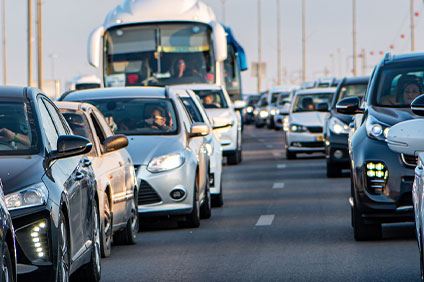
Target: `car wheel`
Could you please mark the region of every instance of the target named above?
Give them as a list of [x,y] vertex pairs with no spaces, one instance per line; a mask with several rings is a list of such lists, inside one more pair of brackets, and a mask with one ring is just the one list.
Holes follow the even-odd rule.
[[381,224],[365,224],[359,214],[355,205],[352,209],[353,214],[352,215],[353,219],[354,239],[357,241],[363,241],[378,240],[382,238],[382,228]]
[[239,159],[240,155],[238,150],[234,150],[236,151],[231,151],[227,156],[227,161],[228,165],[236,165],[240,162]]
[[101,229],[101,253],[103,258],[108,257],[110,256],[111,252],[111,248],[113,237],[113,219],[109,198],[107,194],[104,195],[104,200],[103,217]]
[[92,204],[93,210],[93,243],[92,248],[91,259],[89,263],[82,269],[81,273],[82,277],[81,276],[82,281],[91,281],[95,282],[100,281],[101,273],[101,252],[100,229],[100,221],[97,203],[94,199]]
[[137,233],[139,229],[139,222],[137,206],[137,199],[134,195],[134,198],[132,202],[131,200],[131,213],[130,218],[129,218],[125,229],[116,233],[114,237],[114,241],[119,244],[122,244],[131,245],[136,243]]
[[200,225],[200,203],[197,194],[198,180],[196,176],[195,186],[194,184],[193,201],[193,205],[192,212],[188,215],[186,216],[186,220],[181,222],[179,222],[179,226],[183,227],[192,228],[198,228]]
[[9,248],[5,242],[4,246],[2,262],[3,262],[2,266],[1,279],[2,277],[1,281],[5,281],[14,282],[15,280],[13,269],[12,259],[10,253]]
[[201,219],[208,219],[211,217],[212,209],[211,197],[210,193],[209,184],[209,178],[206,179],[207,186],[206,184],[205,198],[201,206],[200,211],[200,215]]
[[289,160],[296,159],[297,157],[296,153],[289,151],[291,150],[286,149],[286,158]]
[[215,207],[222,207],[224,204],[223,196],[222,183],[222,178],[221,180],[220,187],[221,185],[220,193],[212,196],[212,206]]
[[334,178],[339,177],[343,174],[342,173],[341,169],[335,166],[336,165],[327,160],[326,169],[326,173],[328,178]]
[[58,252],[57,256],[56,275],[56,281],[65,282],[69,281],[70,257],[69,250],[68,229],[63,212],[60,210],[58,229],[59,229],[58,242],[58,248],[57,246]]

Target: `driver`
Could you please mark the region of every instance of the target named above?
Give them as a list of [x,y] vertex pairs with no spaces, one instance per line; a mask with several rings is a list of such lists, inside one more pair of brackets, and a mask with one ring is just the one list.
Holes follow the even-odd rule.
[[215,98],[214,95],[210,94],[203,97],[203,104],[205,108],[220,108],[220,106],[219,104],[215,102]]
[[313,111],[315,110],[315,106],[313,100],[314,99],[310,97],[306,97],[302,99],[302,106],[303,110],[309,111]]
[[23,134],[17,133],[9,129],[5,128],[1,128],[0,131],[0,141],[12,142],[19,143],[30,148],[31,144],[30,140],[28,136]]
[[411,75],[403,75],[399,80],[397,87],[396,96],[387,96],[382,100],[383,104],[390,105],[397,105],[401,104],[406,105],[410,105],[415,98],[423,93],[423,85],[422,81],[418,77]]
[[153,129],[157,129],[165,131],[168,131],[172,128],[166,124],[167,122],[167,118],[166,118],[164,113],[164,109],[158,106],[159,107],[155,107],[151,110],[150,117],[144,121]]

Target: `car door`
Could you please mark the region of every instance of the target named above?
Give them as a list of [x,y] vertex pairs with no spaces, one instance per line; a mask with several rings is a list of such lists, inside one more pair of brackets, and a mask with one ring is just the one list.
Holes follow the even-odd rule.
[[424,162],[424,153],[420,153],[418,157],[418,164],[415,170],[415,181],[413,187],[413,199],[415,214],[418,244],[422,248],[421,244],[422,240],[421,236],[423,236],[423,223],[424,207],[423,205],[424,201],[423,196],[424,198],[424,170],[423,166]]
[[[81,182],[84,178],[81,168],[80,156],[68,158],[56,160],[52,165],[50,169],[53,177],[60,189],[64,189],[60,193],[64,192],[67,196],[68,212],[69,210],[68,221],[70,231],[71,255],[72,258],[78,254],[83,249],[85,242],[82,220],[86,215],[86,211],[82,208],[81,189]],[[64,126],[60,117],[56,109],[47,99],[40,97],[38,101],[39,108],[42,119],[42,123],[50,151],[56,150],[58,136],[68,134],[70,133]]]

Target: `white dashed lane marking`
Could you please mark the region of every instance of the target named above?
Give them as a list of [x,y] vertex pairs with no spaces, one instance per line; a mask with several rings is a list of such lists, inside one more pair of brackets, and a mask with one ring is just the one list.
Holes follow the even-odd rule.
[[285,185],[283,182],[276,182],[278,183],[274,183],[272,189],[283,189]]
[[277,169],[283,169],[287,168],[287,165],[285,164],[277,164]]
[[256,224],[256,226],[268,226],[272,225],[273,221],[275,217],[275,215],[261,215],[258,220]]

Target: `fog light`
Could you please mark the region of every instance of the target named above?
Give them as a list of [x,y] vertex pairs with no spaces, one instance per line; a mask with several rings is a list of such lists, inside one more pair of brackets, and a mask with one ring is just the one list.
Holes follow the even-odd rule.
[[370,193],[375,194],[379,194],[383,193],[388,177],[389,174],[387,169],[384,164],[385,163],[379,162],[369,162],[366,164],[367,188],[367,189]]
[[32,262],[44,262],[49,261],[49,237],[48,239],[49,230],[47,220],[44,219],[33,223],[21,229],[16,230],[16,235],[17,239],[20,243],[22,250],[28,259]]
[[170,197],[175,200],[178,201],[180,201],[184,199],[186,195],[186,194],[185,190],[180,188],[177,188],[173,190],[170,193]]
[[336,150],[334,153],[334,157],[337,159],[341,159],[343,156],[343,152],[340,150]]

